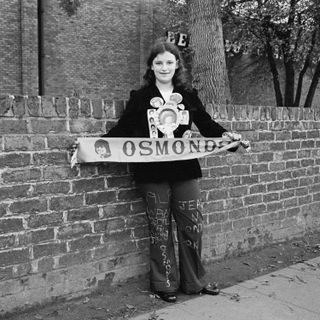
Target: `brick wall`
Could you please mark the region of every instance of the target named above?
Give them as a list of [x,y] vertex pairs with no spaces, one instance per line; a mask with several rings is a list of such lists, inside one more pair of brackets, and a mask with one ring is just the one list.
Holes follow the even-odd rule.
[[[42,97],[2,96],[0,100],[0,314],[61,298],[80,296],[102,287],[106,288],[119,281],[148,272],[148,232],[143,203],[133,182],[126,164],[109,163],[96,165],[90,164],[71,169],[66,149],[77,136],[101,135],[106,125],[111,127],[124,108],[124,101]],[[240,106],[231,106],[218,108],[208,105],[208,111],[226,128],[239,131],[252,142],[252,153],[239,152],[201,158],[204,176],[201,182],[204,205],[205,224],[203,256],[206,261],[237,253],[305,234],[320,228],[320,180],[319,176],[320,156],[319,145],[320,111],[311,109]]]

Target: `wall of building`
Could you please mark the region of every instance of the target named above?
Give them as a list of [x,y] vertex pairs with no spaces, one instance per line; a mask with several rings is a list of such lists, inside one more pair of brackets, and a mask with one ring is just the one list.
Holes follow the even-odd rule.
[[0,20],[0,70],[1,75],[0,79],[1,89],[1,93],[5,92],[10,93],[14,87],[13,93],[21,93],[22,80],[21,75],[22,72],[21,67],[21,36],[19,1],[1,1]]
[[[143,204],[126,164],[107,163],[94,165],[88,164],[71,169],[67,149],[77,136],[99,135],[114,124],[126,103],[122,100],[98,100],[28,96],[1,96],[0,101],[0,314],[52,301],[57,298],[69,298],[86,294],[100,288],[110,286],[119,281],[148,272],[148,231]],[[211,260],[281,241],[320,229],[320,180],[319,176],[320,160],[320,113],[318,109],[284,108],[249,106],[231,106],[220,108],[207,105],[207,109],[216,120],[229,129],[239,131],[252,142],[252,154],[241,149],[236,152],[201,158],[204,176],[201,182],[205,222],[203,249],[203,257],[205,261]]]
[[59,4],[63,1],[38,0],[0,0],[1,7],[0,18],[0,68],[1,72],[0,85],[0,94],[48,95],[55,96],[73,96],[94,98],[99,97],[111,99],[126,99],[130,90],[134,89],[140,86],[145,68],[146,57],[154,40],[160,36],[159,26],[155,25],[156,8],[161,4],[162,0],[106,0],[102,1],[88,0],[81,0],[76,12],[70,16]]

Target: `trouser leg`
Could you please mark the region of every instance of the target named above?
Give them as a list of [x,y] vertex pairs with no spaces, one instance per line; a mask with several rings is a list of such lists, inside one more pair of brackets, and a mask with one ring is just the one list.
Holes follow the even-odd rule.
[[186,293],[195,293],[200,291],[207,284],[204,278],[205,271],[201,261],[202,238],[203,226],[203,219],[201,211],[201,198],[200,189],[197,179],[173,183],[172,186],[172,207],[173,213],[177,226],[177,230],[179,245],[180,284],[181,289]]
[[146,183],[140,186],[146,205],[146,211],[149,223],[150,241],[150,285],[152,291],[159,292],[176,292],[179,286],[178,283],[178,275],[174,249],[172,229],[171,206],[171,189],[169,183]]

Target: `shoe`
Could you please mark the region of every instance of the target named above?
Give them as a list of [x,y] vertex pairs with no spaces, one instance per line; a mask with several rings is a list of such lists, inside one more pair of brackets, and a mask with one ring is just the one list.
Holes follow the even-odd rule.
[[210,283],[206,285],[200,292],[200,294],[217,295],[220,293],[220,289],[218,287],[217,283]]
[[167,302],[171,303],[175,303],[177,299],[177,298],[175,293],[167,293],[163,292],[159,292],[155,294],[156,297],[161,299]]

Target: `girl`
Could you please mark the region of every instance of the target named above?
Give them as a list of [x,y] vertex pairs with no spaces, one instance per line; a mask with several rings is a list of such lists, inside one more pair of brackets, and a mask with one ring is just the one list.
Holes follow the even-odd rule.
[[[205,271],[201,261],[201,244],[203,220],[201,209],[201,198],[198,180],[201,176],[201,169],[197,159],[179,161],[139,163],[133,164],[133,172],[135,181],[140,188],[146,204],[146,212],[149,224],[150,236],[150,286],[157,296],[168,302],[175,302],[178,288],[187,294],[201,293],[215,295],[220,292],[216,284],[207,283],[204,277]],[[104,137],[140,137],[159,138],[190,137],[192,122],[196,125],[202,135],[206,137],[221,137],[227,131],[212,119],[205,109],[196,92],[188,82],[182,58],[179,49],[172,43],[162,42],[155,45],[152,49],[147,62],[147,69],[144,77],[145,85],[137,91],[132,91],[125,110],[117,124]],[[179,251],[179,268],[176,262],[171,224],[173,216],[176,221]],[[235,138],[234,134],[228,132],[229,137]],[[178,115],[183,111],[183,117]],[[239,133],[236,139],[240,140]]]

